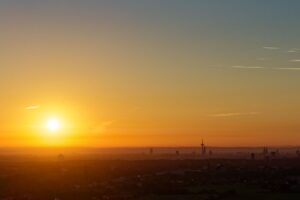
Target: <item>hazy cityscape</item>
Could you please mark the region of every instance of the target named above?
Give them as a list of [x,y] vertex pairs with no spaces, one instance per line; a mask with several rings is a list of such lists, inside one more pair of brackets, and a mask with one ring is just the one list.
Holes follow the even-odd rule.
[[[37,149],[18,150],[12,151],[8,149],[3,149],[0,158],[0,199],[4,200],[75,199],[109,200],[148,199],[209,199],[213,200],[224,199],[298,199],[300,195],[300,152],[298,148],[290,147],[270,148],[266,147],[256,148],[225,148],[209,147],[202,143],[199,147],[177,148],[130,148],[108,149],[39,149],[37,154]],[[67,153],[57,153],[61,151]]]
[[254,200],[300,200],[300,74],[300,0],[86,0],[0,0],[0,200]]

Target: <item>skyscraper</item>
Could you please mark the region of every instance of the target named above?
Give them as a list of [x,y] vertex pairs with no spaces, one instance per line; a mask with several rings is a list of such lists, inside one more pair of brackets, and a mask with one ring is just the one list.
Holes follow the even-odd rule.
[[201,154],[204,155],[206,154],[206,147],[202,138],[201,149]]

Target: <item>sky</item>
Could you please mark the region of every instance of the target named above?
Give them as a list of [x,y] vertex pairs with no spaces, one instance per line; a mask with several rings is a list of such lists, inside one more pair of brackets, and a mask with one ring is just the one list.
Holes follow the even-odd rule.
[[[85,0],[2,0],[0,4],[0,111],[0,146],[50,146],[54,145],[69,146],[111,147],[140,146],[200,146],[202,137],[209,146],[253,146],[276,145],[300,145],[300,39],[299,13],[300,1],[294,0],[214,0],[189,0],[185,1],[177,0],[111,0],[107,1]],[[54,133],[47,129],[47,121],[54,119],[60,122],[60,129]]]

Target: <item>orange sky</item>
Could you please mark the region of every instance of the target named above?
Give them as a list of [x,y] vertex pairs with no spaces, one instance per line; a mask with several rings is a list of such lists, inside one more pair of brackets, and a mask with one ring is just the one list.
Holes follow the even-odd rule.
[[[187,5],[177,0],[164,6],[155,1],[151,2],[144,1],[125,4],[76,1],[70,1],[46,3],[29,0],[26,4],[21,2],[0,2],[1,51],[0,60],[0,146],[91,146],[95,147],[142,146],[192,146],[199,145],[203,137],[208,145],[221,146],[299,145],[300,133],[300,77],[300,44],[298,38],[300,31],[298,24],[299,13],[296,6],[267,5],[263,2],[255,4],[242,2],[227,7],[224,3],[194,2]],[[54,133],[46,129],[47,120],[54,117],[60,121],[60,129]]]

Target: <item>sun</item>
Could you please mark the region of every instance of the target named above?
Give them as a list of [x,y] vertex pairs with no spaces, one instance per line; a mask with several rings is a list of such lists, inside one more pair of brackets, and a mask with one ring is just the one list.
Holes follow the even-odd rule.
[[49,118],[51,119],[48,119],[46,123],[46,127],[49,131],[53,132],[59,130],[60,128],[60,123],[58,119],[54,118]]

